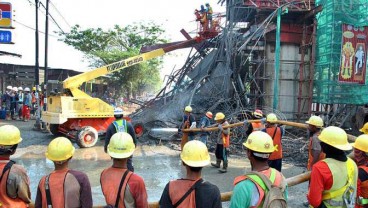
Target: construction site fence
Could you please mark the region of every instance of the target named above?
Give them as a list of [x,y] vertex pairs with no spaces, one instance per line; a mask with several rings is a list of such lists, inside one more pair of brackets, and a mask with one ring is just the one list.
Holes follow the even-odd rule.
[[[289,187],[297,185],[307,181],[310,179],[311,172],[307,170],[307,172],[288,178],[286,180]],[[285,125],[298,128],[307,129],[308,125],[304,123],[291,122],[289,121],[277,120],[279,121],[273,122],[276,124]],[[197,128],[191,129],[185,129],[183,130],[184,134],[186,134],[190,132],[209,131],[217,131],[220,129],[217,127],[212,127],[214,128],[209,128],[201,129]],[[221,200],[222,202],[226,202],[230,201],[232,194],[232,192],[223,192],[225,193],[221,193]],[[244,125],[244,122],[239,122],[237,123],[231,124],[223,127],[224,129],[228,128],[232,128],[242,126]],[[149,205],[150,208],[159,208],[159,202],[150,202]],[[353,143],[356,139],[356,137],[352,135],[348,134],[348,140]],[[248,120],[249,123],[257,123],[261,122],[261,120]],[[106,205],[96,205],[98,206],[94,206],[94,208],[102,208]],[[34,204],[32,203],[29,207],[34,208]],[[350,153],[349,157],[353,157]]]
[[[368,0],[356,0],[352,1],[342,0],[316,0],[316,6],[322,6],[323,10],[316,15],[317,24],[316,45],[315,67],[313,97],[313,102],[325,104],[353,104],[360,105],[368,103],[368,96],[367,92],[368,88],[366,83],[367,77],[366,69],[368,65],[366,56],[368,45],[367,30],[368,22],[366,18],[368,15]],[[354,69],[360,67],[355,67],[357,61],[356,53],[361,44],[364,48],[365,52],[361,69],[362,72],[357,74]],[[347,57],[350,57],[351,63],[349,61],[350,70],[346,71],[341,68]],[[348,52],[344,52],[344,40],[353,43]],[[350,28],[346,34],[343,29],[344,25]],[[346,38],[349,33],[351,37]]]

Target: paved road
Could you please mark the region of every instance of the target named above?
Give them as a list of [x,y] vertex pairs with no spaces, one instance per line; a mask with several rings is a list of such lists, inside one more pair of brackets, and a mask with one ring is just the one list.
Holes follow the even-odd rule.
[[[170,180],[182,177],[184,170],[180,162],[179,152],[168,147],[170,145],[156,145],[155,143],[151,145],[139,145],[134,154],[134,164],[137,174],[142,176],[145,181],[150,202],[158,201],[165,185]],[[27,169],[31,182],[32,199],[35,200],[37,186],[40,178],[53,170],[53,163],[45,158],[44,154],[48,144],[54,137],[48,133],[37,132],[32,130],[32,126],[35,121],[26,122],[18,121],[9,121],[0,120],[0,125],[7,124],[12,124],[17,126],[21,131],[23,140],[13,158],[17,163],[22,165]],[[103,152],[103,140],[98,142],[96,146],[91,148],[80,148],[75,144],[76,150],[75,154],[70,164],[70,168],[82,171],[86,173],[90,180],[92,188],[94,205],[104,205],[104,200],[101,191],[99,181],[99,176],[103,169],[111,165],[111,161],[109,156]],[[244,173],[246,168],[249,169],[249,162],[242,156],[230,156],[229,168],[227,174],[219,174],[217,169],[209,167],[204,168],[203,175],[204,179],[216,184],[222,192],[232,191],[232,183],[235,177]],[[290,207],[300,207],[301,202],[305,200],[305,194],[307,190],[307,183],[289,188],[290,202],[289,200]],[[286,178],[302,173],[303,168],[296,167],[285,164],[283,172]],[[228,207],[228,203],[224,203],[224,207]],[[213,153],[210,157],[214,158]]]

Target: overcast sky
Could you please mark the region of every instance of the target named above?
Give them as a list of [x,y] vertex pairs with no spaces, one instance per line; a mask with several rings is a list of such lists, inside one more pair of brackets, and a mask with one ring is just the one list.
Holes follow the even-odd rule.
[[[193,14],[194,10],[207,2],[213,6],[214,12],[225,10],[224,6],[217,5],[217,0],[202,1],[194,0],[136,0],[132,1],[120,0],[51,0],[50,9],[50,13],[63,31],[68,32],[73,25],[78,24],[84,29],[100,27],[104,29],[109,29],[116,25],[124,26],[137,22],[153,21],[157,24],[163,25],[163,27],[166,31],[165,36],[173,41],[186,40],[179,31],[183,28],[194,37],[197,24],[194,20],[195,18]],[[13,53],[21,54],[22,58],[7,56],[0,56],[0,62],[27,65],[35,65],[35,9],[34,0],[11,0],[2,2],[12,2],[13,10],[13,26],[16,29],[12,30],[14,45],[0,44],[1,50]],[[49,52],[48,67],[71,69],[81,71],[89,69],[88,63],[83,61],[83,54],[59,41],[53,31],[61,31],[50,18],[49,25]],[[174,66],[177,68],[181,67],[188,55],[189,50],[178,50],[171,56],[165,56],[165,63],[162,75],[169,74]],[[45,9],[41,7],[39,12],[40,46],[40,56],[39,60],[40,66],[44,66],[44,53]],[[40,0],[44,5],[46,0]]]

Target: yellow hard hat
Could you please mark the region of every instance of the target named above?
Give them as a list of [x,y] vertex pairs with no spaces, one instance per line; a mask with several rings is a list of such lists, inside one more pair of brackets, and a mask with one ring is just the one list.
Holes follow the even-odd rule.
[[190,106],[186,106],[184,110],[186,112],[192,112],[192,107]]
[[207,113],[206,111],[206,116],[211,119],[212,119],[213,115],[212,112],[208,111]]
[[131,135],[125,132],[119,132],[114,134],[111,138],[107,149],[107,153],[113,158],[120,158],[118,159],[126,158],[130,157],[133,153],[135,149],[135,145],[131,136]]
[[22,140],[21,136],[20,131],[16,126],[12,125],[4,125],[0,127],[0,145],[14,145],[20,143]]
[[32,91],[35,91],[36,89],[36,87],[34,87],[33,86]]
[[265,153],[270,153],[274,152],[274,147],[272,138],[266,133],[261,131],[253,131],[248,137],[248,138],[245,143],[242,144],[247,148],[256,152]]
[[323,127],[323,123],[324,125],[322,118],[318,116],[314,116],[314,115],[310,117],[308,121],[305,122],[308,124],[313,125],[317,127]]
[[353,147],[362,151],[368,153],[368,135],[364,134],[359,136],[358,136],[355,141],[355,143],[352,143],[352,145]]
[[216,121],[225,119],[225,115],[221,112],[217,113],[216,114],[214,120]]
[[75,149],[70,140],[64,137],[58,137],[54,139],[49,143],[47,150],[45,154],[48,159],[55,162],[64,161],[72,157],[75,151]]
[[273,123],[271,122],[276,122],[278,120],[276,114],[272,113],[271,113],[267,115],[266,120],[268,122]]
[[203,142],[197,140],[194,140],[187,142],[184,146],[180,156],[183,162],[189,166],[192,167],[203,167],[209,164],[210,162],[210,156],[208,152],[208,150],[206,146]]
[[364,124],[364,125],[359,131],[365,134],[368,134],[368,122]]
[[345,131],[342,129],[338,127],[332,126],[330,126],[322,130],[321,134],[318,136],[319,140],[336,148],[342,150],[346,151],[347,150],[351,150],[352,148],[347,139],[347,135]]

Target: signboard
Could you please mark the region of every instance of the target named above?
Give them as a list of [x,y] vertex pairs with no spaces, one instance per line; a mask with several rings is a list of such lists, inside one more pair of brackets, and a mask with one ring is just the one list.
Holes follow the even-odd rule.
[[12,41],[12,35],[10,31],[6,31],[0,30],[0,43],[11,43]]
[[366,67],[368,40],[368,27],[356,27],[352,25],[342,24],[342,42],[340,67],[340,71],[338,79],[340,82],[351,83],[365,84]]
[[0,27],[3,27],[8,28],[12,27],[12,8],[11,3],[5,2],[0,2]]

